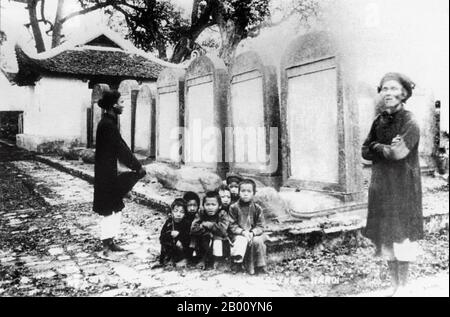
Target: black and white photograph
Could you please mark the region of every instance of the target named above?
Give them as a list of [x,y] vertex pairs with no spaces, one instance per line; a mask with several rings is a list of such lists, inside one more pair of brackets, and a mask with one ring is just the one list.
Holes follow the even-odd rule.
[[[439,0],[0,0],[0,297],[143,297],[175,299],[167,312],[278,312],[277,298],[328,297],[449,297],[449,1]],[[221,305],[206,304],[211,300],[220,301]]]

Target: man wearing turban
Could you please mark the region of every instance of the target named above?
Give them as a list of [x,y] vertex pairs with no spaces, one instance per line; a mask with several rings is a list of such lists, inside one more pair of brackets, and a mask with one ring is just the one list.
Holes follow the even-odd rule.
[[404,293],[408,275],[409,263],[415,260],[418,250],[417,240],[422,239],[423,235],[423,224],[421,180],[418,150],[420,135],[419,127],[412,113],[405,109],[405,104],[412,94],[414,83],[403,74],[395,73],[388,73],[381,80],[378,91],[382,100],[381,108],[382,112],[374,121],[368,136],[362,147],[362,157],[373,162],[371,181],[369,189],[368,216],[364,235],[371,239],[376,246],[377,254],[386,257],[393,286],[393,294],[400,295]]
[[[106,257],[110,251],[115,252],[126,251],[114,243],[114,239],[119,233],[121,217],[121,212],[124,207],[123,198],[129,192],[139,179],[145,176],[146,172],[129,148],[121,136],[117,124],[117,119],[123,110],[123,100],[118,91],[105,91],[97,104],[105,111],[98,125],[96,137],[95,168],[94,195],[93,210],[103,217],[100,222],[100,233],[103,244],[103,253]],[[118,161],[134,171],[118,174],[117,167]]]

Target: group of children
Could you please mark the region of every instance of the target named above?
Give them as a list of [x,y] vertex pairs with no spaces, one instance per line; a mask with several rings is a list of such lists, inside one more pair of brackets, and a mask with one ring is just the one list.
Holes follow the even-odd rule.
[[264,216],[261,207],[254,202],[254,196],[256,192],[256,185],[253,180],[241,178],[233,175],[228,177],[225,184],[221,186],[215,191],[207,192],[201,201],[199,196],[193,192],[188,192],[181,198],[175,199],[171,206],[171,212],[161,231],[160,240],[161,246],[160,265],[171,263],[182,267],[187,263],[195,265],[199,268],[206,269],[212,268],[220,260],[231,260],[231,269],[236,272],[246,269],[249,274],[266,273],[266,249],[265,242],[267,238],[264,232]]

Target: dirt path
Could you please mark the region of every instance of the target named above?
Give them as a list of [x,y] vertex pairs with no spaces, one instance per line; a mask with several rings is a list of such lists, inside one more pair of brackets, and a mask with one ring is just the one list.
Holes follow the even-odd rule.
[[99,247],[97,222],[99,218],[91,210],[92,188],[88,183],[53,169],[41,163],[29,161],[13,162],[13,166],[25,174],[32,175],[36,190],[44,197],[47,207],[44,209],[0,210],[0,237],[3,242],[0,253],[1,262],[0,289],[1,295],[17,295],[21,296],[38,295],[118,295],[163,296],[167,295],[188,296],[295,296],[294,289],[287,289],[272,277],[250,277],[244,274],[238,275],[227,273],[223,270],[206,272],[193,269],[179,271],[158,269],[151,269],[159,252],[158,236],[166,216],[157,211],[128,201],[124,213],[124,225],[121,237],[122,245],[132,253],[127,256],[119,253],[113,261],[106,261],[98,256]]
[[[159,252],[159,231],[166,216],[157,210],[128,201],[124,210],[123,229],[119,242],[132,253],[128,255],[118,254],[112,262],[98,257],[100,249],[97,223],[100,218],[91,211],[93,188],[87,182],[56,170],[44,164],[33,161],[0,162],[1,194],[0,219],[0,296],[237,296],[266,297],[287,296],[344,296],[362,294],[382,294],[374,292],[388,286],[386,267],[382,261],[373,258],[373,249],[363,241],[350,241],[344,246],[299,250],[292,257],[270,265],[268,276],[249,276],[245,274],[230,274],[225,266],[216,271],[201,271],[191,268],[183,270],[165,269],[151,269]],[[411,270],[413,279],[426,281],[416,287],[427,293],[448,294],[448,229],[420,241],[425,252]],[[440,281],[447,279],[446,288]],[[439,193],[440,200],[445,197]]]

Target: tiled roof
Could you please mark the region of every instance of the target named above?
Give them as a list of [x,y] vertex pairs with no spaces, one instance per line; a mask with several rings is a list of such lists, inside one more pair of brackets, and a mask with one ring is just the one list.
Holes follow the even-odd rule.
[[141,55],[118,49],[103,49],[90,46],[68,49],[47,58],[37,58],[29,56],[17,45],[15,49],[19,70],[14,80],[18,85],[28,85],[32,84],[42,75],[62,75],[81,78],[89,78],[97,76],[142,80],[156,80],[159,74],[165,67],[162,63],[147,58]]

